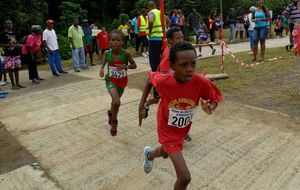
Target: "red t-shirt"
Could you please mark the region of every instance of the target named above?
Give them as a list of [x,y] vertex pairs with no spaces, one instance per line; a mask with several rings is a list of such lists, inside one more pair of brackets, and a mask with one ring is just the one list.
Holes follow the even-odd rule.
[[191,80],[186,83],[178,83],[175,79],[172,73],[165,74],[157,72],[150,72],[149,75],[150,82],[158,92],[161,100],[158,108],[157,115],[157,121],[158,139],[160,144],[164,145],[176,143],[181,144],[184,142],[184,138],[188,133],[190,129],[191,125],[192,115],[198,105],[200,98],[214,102],[218,102],[222,101],[222,97],[220,92],[218,89],[211,81],[200,74],[194,74],[191,79]]
[[22,54],[29,54],[30,52],[28,52],[27,47],[29,47],[31,49],[31,53],[35,53],[39,51],[42,43],[42,39],[41,35],[37,35],[33,33],[29,35],[28,34],[25,45],[22,46]]
[[166,47],[162,55],[160,63],[157,70],[159,72],[165,73],[169,73],[171,71],[170,60],[169,61],[170,48],[168,47]]
[[106,32],[99,32],[97,35],[97,39],[100,47],[98,48],[103,49],[109,49],[109,37],[108,32],[104,31]]

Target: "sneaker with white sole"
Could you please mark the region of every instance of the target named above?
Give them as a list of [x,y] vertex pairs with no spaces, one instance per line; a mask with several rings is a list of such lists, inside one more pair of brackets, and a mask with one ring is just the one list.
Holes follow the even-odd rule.
[[144,162],[143,164],[145,173],[147,173],[147,174],[151,172],[153,167],[153,160],[149,160],[148,157],[148,155],[152,150],[151,146],[146,146],[144,149],[144,155],[145,159],[144,157]]

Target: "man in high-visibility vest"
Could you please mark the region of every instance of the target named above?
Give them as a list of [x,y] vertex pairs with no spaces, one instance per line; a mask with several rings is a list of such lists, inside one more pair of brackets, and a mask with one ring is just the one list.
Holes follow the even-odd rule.
[[139,37],[142,45],[141,48],[142,56],[144,57],[148,57],[148,37],[147,39],[148,31],[148,24],[147,9],[143,8],[142,10],[141,8],[141,15],[138,17],[137,21]]
[[151,0],[148,5],[149,12],[148,15],[148,28],[149,34],[148,32],[149,52],[149,60],[152,71],[156,71],[159,65],[162,52],[161,50],[162,46],[162,41],[163,33],[161,21],[160,16],[160,12],[156,7],[155,3]]

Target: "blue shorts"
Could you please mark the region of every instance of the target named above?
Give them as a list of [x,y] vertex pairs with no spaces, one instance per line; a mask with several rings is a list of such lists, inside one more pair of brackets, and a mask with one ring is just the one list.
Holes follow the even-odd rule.
[[260,41],[260,43],[264,43],[266,38],[267,38],[268,32],[268,27],[266,26],[262,26],[264,27],[255,27],[253,31],[253,40],[254,44],[258,44],[258,41]]

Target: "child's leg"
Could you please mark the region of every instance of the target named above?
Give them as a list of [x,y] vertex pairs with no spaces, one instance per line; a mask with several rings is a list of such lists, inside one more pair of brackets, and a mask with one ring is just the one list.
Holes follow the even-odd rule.
[[181,151],[177,153],[168,154],[170,158],[176,171],[177,177],[177,179],[174,185],[174,190],[185,190],[190,182],[191,180],[191,176],[185,161]]
[[120,100],[120,96],[117,90],[117,88],[111,88],[109,92],[112,99],[111,105],[112,119],[114,121],[118,120],[117,119],[117,117],[119,109],[121,103]]
[[154,159],[159,157],[168,158],[168,153],[164,151],[164,150],[163,146],[159,146],[161,147],[158,147],[152,151],[148,154],[148,159],[150,160],[154,160]]

